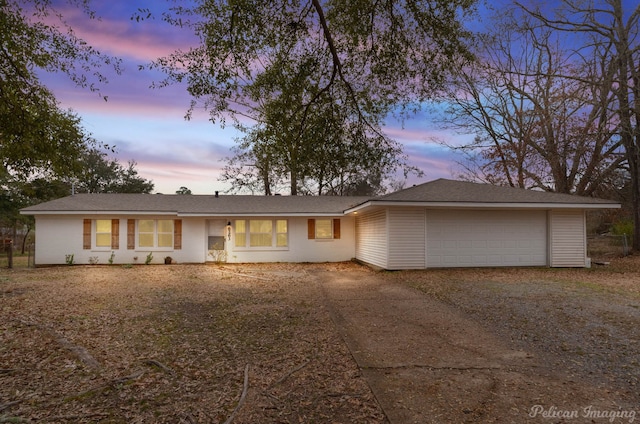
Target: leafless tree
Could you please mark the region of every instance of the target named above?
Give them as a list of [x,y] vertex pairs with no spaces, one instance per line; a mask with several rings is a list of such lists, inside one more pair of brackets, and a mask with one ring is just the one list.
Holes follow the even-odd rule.
[[479,46],[479,62],[460,71],[451,92],[447,123],[465,132],[471,132],[476,136],[471,143],[455,147],[466,154],[466,177],[492,183],[566,193],[590,195],[612,182],[617,170],[625,160],[617,125],[611,114],[609,93],[593,83],[596,78],[609,77],[610,70],[597,60],[586,61],[571,54],[562,44],[557,32],[549,28],[533,25],[537,21],[509,14],[502,17],[494,33],[483,38]]
[[537,9],[531,8],[524,5],[518,5],[539,23],[566,36],[579,36],[584,41],[574,48],[575,54],[585,58],[585,62],[601,64],[602,78],[589,78],[593,90],[601,93],[602,100],[607,102],[608,112],[613,114],[610,121],[616,124],[616,132],[624,149],[631,182],[631,199],[634,223],[633,250],[640,251],[640,62],[640,42],[638,38],[640,11],[640,4],[618,0],[561,0],[555,14],[551,17]]

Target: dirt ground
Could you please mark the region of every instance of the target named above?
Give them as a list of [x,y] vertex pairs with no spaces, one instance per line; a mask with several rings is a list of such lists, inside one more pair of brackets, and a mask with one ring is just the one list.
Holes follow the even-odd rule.
[[[415,389],[440,415],[424,422],[632,422],[630,413],[640,409],[638,389],[640,350],[640,257],[613,260],[610,266],[581,270],[531,269],[479,269],[379,272],[354,264],[255,265],[81,266],[0,271],[0,422],[53,422],[290,423],[388,423],[388,411],[378,384],[393,388],[393,381],[372,382],[372,367],[364,367],[332,305],[341,303],[327,294],[326,275],[346,276],[366,294],[367,283],[380,288],[370,319],[381,319],[383,330],[393,329],[392,313],[408,311],[400,297],[386,303],[389,293],[412,293],[431,307],[415,309],[416,314],[430,313],[431,325],[453,341],[459,333],[473,342],[480,358],[497,351],[501,356],[500,372],[488,376],[482,367],[452,371],[431,361],[445,361],[453,355],[445,343],[423,352],[422,367],[395,366],[398,375],[429,373]],[[408,344],[381,340],[370,344],[416,359]],[[464,400],[475,399],[483,392],[483,408]],[[601,415],[585,416],[588,406]],[[618,410],[617,418],[606,415]]]

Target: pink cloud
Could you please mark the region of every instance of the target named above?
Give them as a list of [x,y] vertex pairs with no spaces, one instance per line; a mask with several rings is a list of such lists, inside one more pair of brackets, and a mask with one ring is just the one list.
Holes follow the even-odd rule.
[[[90,19],[81,9],[66,5],[57,9],[72,28],[78,37],[82,38],[99,51],[121,57],[124,56],[137,59],[145,63],[169,54],[177,49],[186,49],[193,45],[197,40],[187,27],[181,28],[174,27],[160,20],[152,20],[137,22],[128,18],[137,10],[135,2],[130,4],[129,10],[120,10],[118,17],[107,17],[103,16],[96,19]],[[102,12],[99,8],[97,12],[98,16],[102,16]],[[103,3],[102,7],[106,9]]]

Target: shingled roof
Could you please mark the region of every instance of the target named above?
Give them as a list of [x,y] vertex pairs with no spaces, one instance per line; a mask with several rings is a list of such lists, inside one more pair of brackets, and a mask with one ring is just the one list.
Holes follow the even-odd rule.
[[188,215],[285,215],[340,215],[345,210],[366,201],[369,197],[325,196],[263,196],[241,195],[172,195],[150,194],[77,194],[22,209],[23,214],[96,213],[146,213]]
[[495,207],[524,208],[537,207],[541,208],[558,207],[587,208],[620,208],[619,204],[614,201],[573,195],[532,190],[444,179],[436,180],[371,199],[345,212],[352,212],[369,207],[393,205],[405,205],[441,207]]
[[470,202],[493,203],[582,203],[593,204],[616,203],[608,200],[566,194],[532,190],[518,188],[443,179],[439,179],[376,198],[375,200],[400,201],[414,202],[418,201],[439,202]]
[[35,214],[131,213],[189,215],[229,216],[234,215],[338,215],[372,206],[393,205],[448,206],[472,207],[477,204],[486,207],[546,207],[617,208],[621,206],[614,201],[579,196],[443,179],[433,181],[412,187],[379,197],[317,196],[186,195],[136,194],[78,194],[22,209],[23,214]]

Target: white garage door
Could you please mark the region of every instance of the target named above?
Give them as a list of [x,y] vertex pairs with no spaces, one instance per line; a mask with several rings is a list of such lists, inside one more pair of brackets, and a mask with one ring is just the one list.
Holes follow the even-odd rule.
[[547,266],[547,229],[545,211],[515,211],[511,212],[493,211],[437,211],[429,210],[427,214],[427,267],[516,266]]

